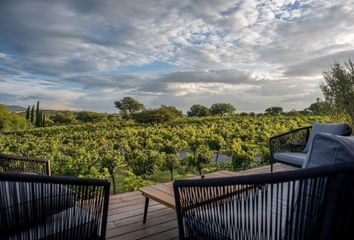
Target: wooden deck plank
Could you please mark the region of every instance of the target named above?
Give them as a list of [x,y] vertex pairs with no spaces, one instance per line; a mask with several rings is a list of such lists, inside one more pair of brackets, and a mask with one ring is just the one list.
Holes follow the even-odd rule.
[[166,239],[178,239],[178,228],[174,228],[172,229],[167,231],[161,232],[157,234],[148,237],[140,238],[144,240],[149,240]]
[[[151,199],[149,206],[149,211],[147,217],[147,222],[143,224],[143,217],[145,198],[138,190],[134,192],[131,192],[113,195],[110,198],[110,202],[108,215],[107,232],[107,239],[127,240],[132,239],[142,239],[149,240],[156,239],[163,240],[178,239],[178,229],[175,211]],[[264,173],[270,172],[270,166],[263,167],[237,172],[223,172],[215,173],[208,177],[232,176],[237,175],[244,175]],[[171,190],[173,186],[171,182],[165,183],[158,187],[161,190],[165,191],[166,196],[170,196],[166,192]],[[285,165],[277,164],[274,167],[274,171],[281,171],[295,169]],[[174,199],[170,199],[168,201],[174,201]]]
[[[136,208],[135,206],[131,208],[131,211],[121,213],[119,212],[120,211],[111,213],[113,215],[108,215],[108,221],[114,221],[125,218],[138,215],[142,213],[142,209],[144,209]],[[149,208],[149,212],[155,210],[164,208],[166,206],[164,206],[160,204],[156,204],[158,205],[150,206]]]
[[[114,223],[118,228],[121,227],[127,226],[127,225],[139,223],[142,226],[140,227],[145,227],[142,222],[143,216],[142,212],[140,215],[132,216],[128,218],[116,220]],[[166,207],[167,208],[164,208],[150,212],[149,213],[148,217],[147,218],[149,222],[151,219],[158,218],[165,215],[171,214],[175,215],[175,211],[171,209]]]
[[[143,203],[142,201],[141,203],[133,204],[119,208],[112,209],[108,210],[110,211],[112,215],[118,214],[118,213],[120,214],[130,212],[135,209],[140,207]],[[158,203],[154,201],[155,202],[151,201],[152,202],[148,205],[152,207],[153,206],[159,205]]]
[[[107,232],[107,238],[114,236],[113,237],[124,235],[128,233],[134,232],[141,229],[141,218],[140,221],[114,229],[110,230],[112,231]],[[145,229],[158,225],[162,224],[162,223],[176,220],[176,216],[172,210],[169,214],[162,215],[158,217],[150,218],[149,219],[144,226]]]
[[129,240],[140,239],[145,237],[149,237],[157,234],[162,232],[177,228],[177,221],[175,220],[171,220],[173,221],[164,222],[158,225],[157,225],[150,227],[146,227],[137,231],[130,232],[127,234],[116,236],[107,239],[116,239]]

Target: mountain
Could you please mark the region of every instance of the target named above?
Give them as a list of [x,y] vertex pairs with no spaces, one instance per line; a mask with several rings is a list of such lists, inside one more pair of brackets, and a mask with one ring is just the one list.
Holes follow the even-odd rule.
[[5,105],[7,108],[13,111],[19,112],[20,111],[25,111],[28,109],[26,108],[21,106],[13,105]]

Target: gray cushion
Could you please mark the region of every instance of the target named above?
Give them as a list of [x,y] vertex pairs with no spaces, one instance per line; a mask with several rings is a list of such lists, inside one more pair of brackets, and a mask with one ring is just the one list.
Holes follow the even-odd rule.
[[40,219],[45,219],[47,216],[52,215],[75,205],[75,193],[63,185],[59,184],[52,184],[29,182],[20,182],[0,181],[0,229],[15,230],[19,227],[27,225],[33,221]]
[[273,157],[277,160],[293,164],[300,166],[302,166],[307,156],[307,154],[306,153],[296,152],[287,152],[285,153],[274,153]]
[[88,211],[82,208],[75,206],[47,218],[45,221],[31,227],[24,229],[8,237],[9,240],[16,239],[62,239],[63,235],[72,239],[89,239],[96,235],[98,226],[95,216]]
[[315,135],[319,133],[328,133],[336,135],[346,135],[350,134],[351,130],[349,126],[346,124],[328,124],[314,123],[312,128],[311,133],[307,142],[304,152],[308,152],[310,148],[313,141]]
[[307,160],[304,163],[303,167],[314,167],[331,164],[347,162],[354,162],[354,136],[341,136],[325,133],[315,135]]

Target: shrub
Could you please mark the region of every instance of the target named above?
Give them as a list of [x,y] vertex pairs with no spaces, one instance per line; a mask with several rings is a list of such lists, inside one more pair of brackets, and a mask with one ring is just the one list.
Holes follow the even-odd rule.
[[163,154],[162,170],[166,170],[170,172],[170,176],[171,182],[173,179],[173,170],[177,167],[179,163],[178,161],[177,154],[176,154],[170,153],[172,154]]
[[236,170],[245,169],[249,167],[254,159],[254,156],[244,151],[241,151],[237,153],[233,153],[231,156],[233,169]]
[[60,112],[55,114],[49,117],[55,124],[64,124],[68,125],[75,124],[77,122],[75,116],[72,112],[66,111],[62,112]]
[[156,109],[152,109],[141,111],[143,112],[134,113],[132,117],[136,121],[140,123],[158,123],[169,122],[183,115],[182,114],[182,113],[175,108],[173,107],[161,106],[160,108]]
[[94,123],[101,121],[106,120],[106,116],[104,114],[100,113],[84,111],[82,112],[78,112],[76,115],[77,120],[78,120],[85,123],[89,122]]
[[28,125],[26,119],[23,117],[11,111],[4,106],[2,105],[0,105],[0,131],[6,130],[7,131],[12,130],[16,130],[23,129]]
[[160,164],[161,157],[160,156],[156,151],[148,150],[134,150],[132,153],[127,155],[128,165],[132,170],[133,173],[138,176],[142,176],[144,179],[148,176],[150,176],[157,168]]
[[202,170],[205,166],[211,162],[212,154],[212,153],[208,147],[209,146],[201,145],[196,149],[196,151],[195,155],[187,155],[185,159],[186,163],[191,167],[195,167],[199,174],[202,175]]
[[145,186],[149,186],[153,184],[152,183],[151,181],[144,180],[142,177],[134,175],[132,172],[128,171],[123,181],[123,191],[126,192],[132,191],[136,191],[140,188]]

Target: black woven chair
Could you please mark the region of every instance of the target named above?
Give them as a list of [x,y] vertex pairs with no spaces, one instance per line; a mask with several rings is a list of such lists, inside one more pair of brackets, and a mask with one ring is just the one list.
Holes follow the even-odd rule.
[[51,175],[50,164],[48,160],[40,158],[31,157],[17,156],[4,154],[0,153],[0,172],[17,172],[19,173],[24,172],[31,173],[35,173],[43,175]]
[[[104,180],[84,179],[80,178],[52,176],[45,176],[50,173],[49,166],[49,162],[32,158],[26,164],[26,158],[22,157],[6,156],[6,159],[1,158],[0,165],[0,239],[105,239],[107,220],[108,207],[110,183]],[[35,173],[37,169],[40,174]],[[21,172],[24,170],[28,172]]]
[[331,165],[285,172],[280,172],[258,175],[198,180],[178,180],[174,182],[174,189],[180,239],[350,239],[354,237],[354,164],[342,163],[344,164]]
[[271,171],[273,171],[273,164],[277,162],[288,165],[301,168],[307,156],[307,154],[311,146],[312,141],[315,135],[319,133],[329,133],[344,136],[348,136],[352,134],[352,129],[346,124],[322,124],[316,123],[312,126],[309,126],[293,130],[270,138],[269,142],[271,165]]

